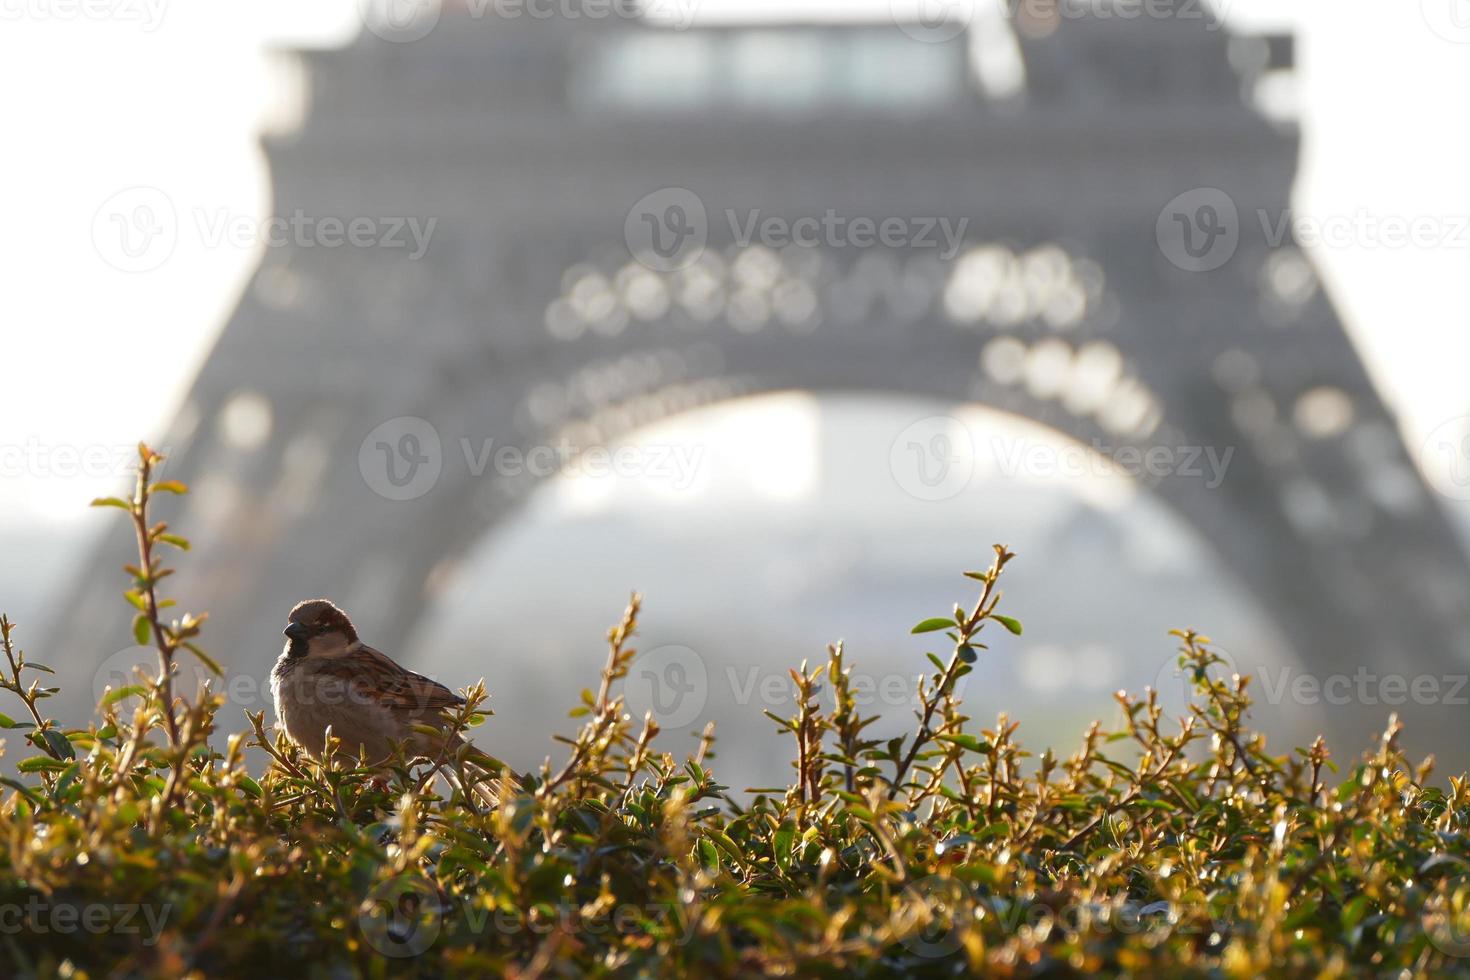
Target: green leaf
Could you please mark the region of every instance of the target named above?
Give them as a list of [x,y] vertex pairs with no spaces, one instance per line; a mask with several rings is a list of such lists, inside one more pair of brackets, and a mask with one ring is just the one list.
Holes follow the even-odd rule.
[[75,757],[75,751],[70,742],[63,733],[58,730],[49,728],[37,731],[54,755],[61,759],[71,759]]
[[922,621],[911,629],[911,634],[919,634],[938,631],[953,628],[955,624],[952,618],[930,618]]
[[795,824],[786,821],[777,831],[773,839],[773,853],[776,864],[783,872],[790,868],[792,851],[795,840]]
[[96,507],[116,507],[122,509],[131,511],[131,503],[118,497],[99,497],[92,500],[89,506]]
[[13,789],[25,796],[32,804],[38,806],[42,803],[42,799],[33,792],[30,788],[15,780],[5,777],[0,777],[0,785],[4,785]]
[[151,627],[150,622],[145,614],[139,613],[134,619],[132,626],[133,637],[136,644],[140,646],[147,645],[151,636]]
[[1343,927],[1350,930],[1362,920],[1372,906],[1372,900],[1366,894],[1360,894],[1349,900],[1343,907],[1340,916]]
[[157,536],[158,541],[164,542],[186,551],[191,550],[191,544],[189,540],[179,535],[165,533]]
[[722,831],[714,830],[709,833],[709,838],[731,859],[733,867],[740,868],[743,864],[743,854],[741,850],[729,836]]
[[72,763],[52,758],[48,756],[36,756],[21,761],[16,767],[18,771],[28,773],[43,771],[61,771],[67,769]]
[[1470,861],[1456,855],[1448,853],[1441,853],[1433,856],[1421,864],[1417,870],[1421,875],[1437,867],[1448,864],[1459,867],[1470,868]]
[[218,676],[223,676],[224,671],[218,663],[209,655],[196,645],[192,643],[187,642],[182,645],[196,657],[209,669]]
[[1320,906],[1319,900],[1310,899],[1297,906],[1286,919],[1283,925],[1284,930],[1295,930],[1308,924],[1317,916]]
[[143,696],[147,694],[147,689],[139,685],[130,685],[108,691],[99,702],[99,707],[105,707],[131,696]]
[[994,614],[992,617],[1014,635],[1022,635],[1023,629],[1021,622],[1013,617],[998,614]]
[[997,821],[997,822],[989,824],[977,832],[976,836],[976,840],[982,842],[993,837],[1004,837],[1009,835],[1012,829],[1010,823],[1006,821]]
[[981,740],[972,735],[962,733],[960,734],[935,736],[937,741],[950,743],[971,751],[982,754],[990,752],[992,747],[990,743]]
[[178,495],[186,494],[189,488],[182,482],[175,480],[168,480],[159,482],[151,485],[148,490],[152,493],[161,492],[170,493]]
[[934,851],[937,856],[943,856],[956,848],[969,844],[976,843],[976,838],[967,834],[961,834],[940,842],[935,847]]

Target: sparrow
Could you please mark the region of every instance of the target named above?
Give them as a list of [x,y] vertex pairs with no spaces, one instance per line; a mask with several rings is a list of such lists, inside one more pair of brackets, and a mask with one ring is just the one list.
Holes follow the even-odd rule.
[[[363,643],[347,614],[327,599],[312,599],[298,603],[288,615],[285,645],[272,670],[270,684],[278,721],[287,736],[316,760],[324,755],[327,730],[340,741],[340,754],[353,760],[364,757],[371,765],[381,766],[392,760],[395,744],[403,744],[407,757],[449,763],[462,753],[481,774],[495,774],[504,766],[454,733],[446,710],[464,706],[466,700],[440,683],[401,666],[387,655]],[[422,728],[436,729],[438,734],[425,733]]]

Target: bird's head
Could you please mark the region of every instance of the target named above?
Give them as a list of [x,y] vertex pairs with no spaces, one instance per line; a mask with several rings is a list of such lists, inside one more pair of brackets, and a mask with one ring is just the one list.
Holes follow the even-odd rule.
[[357,633],[346,613],[327,599],[314,599],[300,602],[291,610],[284,632],[289,641],[287,652],[290,656],[303,656],[313,653],[328,653],[345,650],[358,641]]

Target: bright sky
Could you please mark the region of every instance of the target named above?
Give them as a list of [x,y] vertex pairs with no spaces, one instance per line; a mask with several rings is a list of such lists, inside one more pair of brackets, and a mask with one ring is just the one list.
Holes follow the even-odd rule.
[[[0,0],[0,86],[8,93],[7,146],[0,181],[7,227],[0,244],[3,379],[0,396],[0,524],[79,518],[89,498],[114,488],[127,467],[124,452],[141,434],[158,434],[258,260],[262,245],[212,241],[195,224],[258,223],[268,216],[268,176],[255,142],[257,125],[271,107],[270,44],[341,44],[357,28],[356,0],[86,0]],[[1462,101],[1470,86],[1470,0],[1318,0],[1289,7],[1300,30],[1305,158],[1296,204],[1302,215],[1323,220],[1351,219],[1360,212],[1403,219],[1431,217],[1441,222],[1446,240],[1428,247],[1391,247],[1364,241],[1318,248],[1314,255],[1382,387],[1401,412],[1411,443],[1470,408],[1464,379],[1469,358],[1470,231],[1453,221],[1470,219],[1470,136]],[[165,264],[151,271],[125,272],[107,265],[93,243],[93,219],[109,198],[139,184],[165,189],[190,226]],[[889,1],[699,0],[699,16],[855,14],[889,17]],[[1281,25],[1280,1],[1230,2],[1232,24],[1259,23],[1265,10]],[[164,384],[140,382],[155,357],[164,358]]]

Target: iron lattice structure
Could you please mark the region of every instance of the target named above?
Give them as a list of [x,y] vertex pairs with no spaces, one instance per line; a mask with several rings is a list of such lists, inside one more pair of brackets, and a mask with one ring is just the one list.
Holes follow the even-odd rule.
[[[888,392],[997,407],[1098,447],[1233,448],[1227,479],[1215,490],[1178,475],[1150,480],[1151,490],[1190,522],[1270,614],[1307,664],[1407,673],[1465,663],[1470,646],[1470,568],[1304,256],[1255,217],[1286,214],[1299,141],[1293,128],[1263,118],[1246,97],[1258,72],[1280,67],[1281,42],[1251,44],[1201,21],[1069,18],[1020,41],[1025,91],[991,100],[973,83],[967,36],[925,45],[890,25],[663,30],[635,23],[506,22],[448,13],[427,38],[396,44],[367,33],[345,50],[301,53],[308,109],[298,130],[266,139],[277,214],[437,218],[426,254],[386,248],[271,248],[162,444],[174,453],[168,474],[194,486],[175,522],[196,538],[183,600],[211,612],[211,648],[235,662],[270,659],[286,609],[301,596],[329,594],[375,621],[374,640],[397,650],[413,625],[436,571],[514,511],[535,481],[473,474],[456,445],[461,435],[523,449],[564,440],[586,446],[697,405],[772,390]],[[848,88],[782,106],[742,89],[740,45],[776,40],[802,51],[920,51],[930,79],[922,97],[898,104]],[[774,248],[736,241],[725,212],[789,218],[826,214],[966,221],[964,248],[949,260],[917,248]],[[666,271],[629,253],[630,207],[664,187],[687,189],[707,208],[708,247],[691,265]],[[440,476],[422,497],[389,500],[366,477],[378,427],[397,417],[424,418],[442,438]],[[1229,261],[1207,273],[1180,268],[1160,245],[1160,216],[1219,231],[1197,207],[1166,215],[1169,200],[1199,187],[1222,191],[1237,207],[1238,243]],[[90,566],[66,628],[75,648],[91,650],[121,633],[127,612],[106,569],[126,561],[130,541],[119,531]],[[657,84],[665,37],[731,74],[673,98]],[[269,437],[243,446],[229,421],[241,409],[269,411]],[[387,439],[381,466],[408,466],[420,445]],[[640,99],[639,69],[655,87]]]

